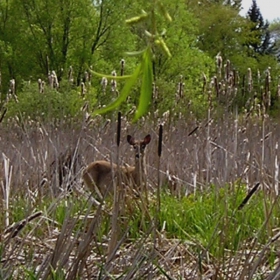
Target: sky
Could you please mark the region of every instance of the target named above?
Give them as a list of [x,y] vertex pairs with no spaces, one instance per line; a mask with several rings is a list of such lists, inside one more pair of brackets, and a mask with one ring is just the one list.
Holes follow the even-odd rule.
[[[264,19],[270,21],[270,22],[274,19],[279,18],[280,20],[280,0],[256,0],[257,5],[259,8],[262,15]],[[240,14],[244,16],[252,5],[252,0],[242,0],[242,7],[244,8],[241,12]]]

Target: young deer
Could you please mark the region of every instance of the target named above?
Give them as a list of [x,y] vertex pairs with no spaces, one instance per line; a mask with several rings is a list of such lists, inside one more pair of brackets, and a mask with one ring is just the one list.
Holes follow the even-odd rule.
[[[89,164],[84,171],[82,176],[83,180],[91,192],[96,192],[103,197],[105,196],[108,188],[108,193],[113,193],[113,182],[117,177],[118,172],[118,168],[116,164],[101,160],[100,161],[96,161]],[[132,136],[128,135],[127,138],[128,143],[133,146],[135,153],[135,166],[119,166],[119,183],[126,185],[132,183],[134,187],[138,187],[142,185],[146,180],[145,148],[147,144],[149,144],[151,140],[151,136],[147,135],[144,139],[140,141],[136,141]]]

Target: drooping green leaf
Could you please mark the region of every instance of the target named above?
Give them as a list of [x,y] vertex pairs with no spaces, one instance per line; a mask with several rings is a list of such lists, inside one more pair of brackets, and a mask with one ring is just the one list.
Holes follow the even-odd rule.
[[141,22],[146,19],[149,15],[150,14],[146,13],[143,9],[142,14],[139,15],[126,20],[125,22],[128,24],[132,25],[133,24]]
[[138,120],[138,119],[146,113],[151,102],[152,98],[152,84],[153,80],[152,61],[152,57],[151,50],[149,47],[144,54],[143,57],[143,74],[141,87],[140,92],[139,104],[134,118],[134,121]]
[[99,114],[103,114],[110,111],[118,108],[121,104],[121,103],[125,101],[128,96],[130,92],[132,87],[134,86],[141,71],[142,65],[142,63],[138,65],[134,72],[131,76],[126,82],[123,88],[120,93],[119,97],[112,102],[112,103],[105,107],[95,111],[93,114],[95,115]]
[[172,18],[169,13],[166,9],[164,4],[160,1],[157,1],[157,4],[160,12],[163,16],[168,22],[172,22]]

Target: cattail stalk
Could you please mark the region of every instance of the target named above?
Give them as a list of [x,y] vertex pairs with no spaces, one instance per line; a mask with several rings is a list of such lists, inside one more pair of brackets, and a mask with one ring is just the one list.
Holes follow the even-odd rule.
[[161,123],[159,127],[158,154],[158,158],[157,175],[158,179],[157,190],[157,208],[154,220],[154,229],[153,233],[154,243],[154,249],[156,248],[157,232],[158,227],[159,229],[160,219],[160,214],[161,204],[160,191],[161,187],[160,186],[160,162],[162,151],[162,142],[163,130],[163,126]]
[[159,130],[159,134],[158,151],[158,172],[157,176],[158,181],[157,190],[157,201],[158,203],[157,208],[157,212],[159,216],[160,210],[161,201],[160,198],[160,162],[162,151],[162,144],[163,130],[163,126],[164,125],[160,124]]
[[209,89],[208,94],[208,104],[207,123],[207,130],[206,149],[206,160],[207,164],[206,173],[206,180],[208,184],[210,180],[211,162],[211,152],[210,135],[211,117],[212,101],[212,97],[213,83],[215,83],[215,81],[213,81],[212,85],[212,89]]
[[183,82],[183,77],[184,76],[180,75],[180,80],[178,84],[177,91],[177,102],[182,99],[183,95],[183,92],[185,84]]
[[275,166],[274,179],[274,183],[275,195],[278,196],[279,192],[279,183],[278,179],[279,175],[279,164],[277,155],[278,151],[278,142],[276,142],[275,147],[275,161],[274,159]]
[[118,219],[119,221],[120,197],[120,193],[122,192],[120,186],[121,179],[120,176],[121,176],[119,162],[119,149],[121,133],[121,114],[122,113],[118,112],[117,129],[117,136],[116,140],[117,148],[117,181],[116,183],[113,179],[114,195],[113,210],[111,223],[112,227],[111,238],[109,242],[108,249],[107,261],[109,261],[112,257],[115,251],[115,248],[117,245],[119,230],[119,226]]

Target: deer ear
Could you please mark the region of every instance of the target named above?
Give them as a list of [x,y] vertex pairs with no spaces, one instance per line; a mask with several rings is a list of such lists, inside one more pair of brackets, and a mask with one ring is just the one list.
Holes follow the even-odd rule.
[[127,140],[130,145],[134,145],[135,143],[134,137],[130,136],[132,135],[127,135]]
[[145,135],[144,142],[146,145],[150,143],[151,139],[151,135],[149,133],[146,137]]

